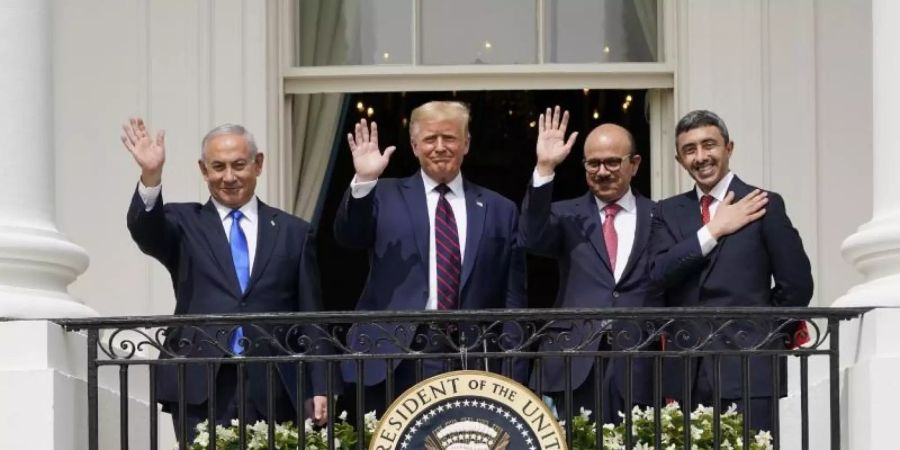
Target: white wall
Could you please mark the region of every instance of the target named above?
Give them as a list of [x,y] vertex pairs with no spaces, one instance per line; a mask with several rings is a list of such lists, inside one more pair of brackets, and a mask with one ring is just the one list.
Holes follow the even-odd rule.
[[[159,264],[140,253],[130,239],[125,226],[125,214],[140,171],[119,140],[122,125],[130,116],[143,115],[153,129],[165,128],[167,132],[167,159],[164,175],[164,198],[168,201],[204,201],[209,196],[196,168],[200,141],[205,132],[221,122],[239,122],[254,132],[262,152],[267,148],[268,123],[266,93],[266,2],[262,0],[83,0],[76,2],[57,0],[53,6],[54,128],[56,147],[56,210],[59,229],[88,251],[92,261],[88,270],[70,288],[70,292],[103,315],[171,314],[175,305],[168,276]],[[259,195],[266,200],[266,179],[258,183]]]
[[[789,2],[766,0],[693,0],[679,4],[677,95],[676,116],[697,108],[714,110],[724,118],[736,146],[731,168],[744,180],[783,194],[790,217],[799,230],[813,265],[816,290],[813,304],[828,305],[861,278],[840,258],[840,242],[871,217],[871,15],[869,2],[795,0]],[[690,183],[682,177],[684,188]]]

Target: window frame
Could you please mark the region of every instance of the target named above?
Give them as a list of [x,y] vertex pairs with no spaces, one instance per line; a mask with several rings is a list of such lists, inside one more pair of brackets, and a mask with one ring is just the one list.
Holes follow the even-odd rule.
[[[571,64],[547,63],[504,65],[391,65],[353,65],[306,67],[293,66],[295,0],[267,2],[269,65],[270,81],[268,91],[269,99],[269,143],[268,197],[272,204],[289,209],[293,204],[292,159],[287,152],[292,141],[289,96],[295,94],[415,91],[568,89],[648,89],[650,129],[651,197],[657,199],[675,194],[682,183],[671,151],[674,138],[677,75],[676,56],[679,39],[675,22],[682,1],[660,0],[658,13],[660,62]],[[537,17],[538,61],[544,61],[544,0],[537,0]],[[410,0],[413,4],[413,48],[414,62],[419,60],[417,44],[420,0]]]

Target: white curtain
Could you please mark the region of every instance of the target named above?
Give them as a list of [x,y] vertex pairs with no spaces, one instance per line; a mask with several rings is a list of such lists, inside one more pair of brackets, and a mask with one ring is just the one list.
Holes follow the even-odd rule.
[[640,23],[642,33],[645,39],[653,61],[657,61],[658,59],[660,44],[658,40],[658,32],[659,28],[657,8],[658,0],[633,0],[636,14]]
[[[659,50],[662,46],[662,42],[658,39],[661,24],[658,18],[658,0],[633,0],[635,12],[641,27],[641,31],[646,43],[651,56],[652,61],[659,61]],[[644,117],[649,123],[650,119],[650,103],[651,95],[646,95],[644,102]]]
[[[292,178],[295,182],[293,211],[295,215],[311,221],[314,217],[334,145],[334,141],[342,114],[343,94],[314,94],[310,95],[294,95],[291,99],[292,152]],[[341,65],[358,59],[358,20],[358,0],[300,0],[299,5],[299,38],[297,44],[297,66]]]

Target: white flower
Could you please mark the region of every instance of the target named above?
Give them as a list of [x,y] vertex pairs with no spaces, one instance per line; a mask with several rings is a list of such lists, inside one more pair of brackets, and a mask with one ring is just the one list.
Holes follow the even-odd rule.
[[585,419],[589,419],[591,414],[592,414],[592,411],[583,407],[581,407],[580,410],[580,416],[584,418]]
[[346,410],[345,410],[341,412],[341,414],[337,417],[342,421],[346,421],[347,419],[348,414]]

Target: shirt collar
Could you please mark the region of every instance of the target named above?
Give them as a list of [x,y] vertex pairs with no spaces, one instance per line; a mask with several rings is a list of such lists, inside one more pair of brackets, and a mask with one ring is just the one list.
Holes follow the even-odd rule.
[[700,188],[701,187],[695,185],[695,189],[698,199],[702,198],[705,195],[710,195],[717,201],[723,201],[734,176],[733,172],[729,171],[711,190],[709,194],[705,194]]
[[[615,203],[619,205],[623,210],[630,213],[634,211],[636,207],[636,199],[630,187],[629,187],[628,191],[620,198],[614,202],[610,203]],[[595,196],[595,200],[600,211],[609,204],[604,202]]]
[[[245,219],[250,223],[254,223],[257,221],[258,213],[258,201],[256,196],[253,196],[249,201],[239,208]],[[232,209],[225,206],[220,203],[213,197],[210,198],[216,209],[222,221],[229,217]]]
[[[463,195],[463,179],[460,172],[456,177],[447,184],[450,190],[450,193],[461,198]],[[420,171],[422,176],[426,194],[433,192],[436,187],[440,184],[436,181],[427,175],[424,171]]]

